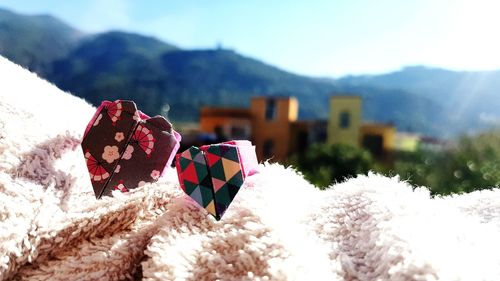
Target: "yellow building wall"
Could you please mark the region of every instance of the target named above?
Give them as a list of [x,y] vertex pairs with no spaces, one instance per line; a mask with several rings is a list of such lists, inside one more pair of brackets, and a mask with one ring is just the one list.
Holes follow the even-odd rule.
[[373,123],[375,124],[366,124],[362,125],[361,130],[361,138],[367,135],[374,135],[381,136],[383,140],[383,151],[392,151],[395,149],[396,127],[384,124],[379,124]]
[[[327,140],[329,144],[347,144],[359,147],[361,138],[360,133],[360,128],[362,120],[361,102],[361,98],[357,96],[332,96],[330,100],[330,109],[327,133]],[[341,121],[341,114],[347,112],[350,116],[350,125],[346,128],[342,128],[340,123]]]
[[[273,161],[285,161],[288,157],[290,153],[291,135],[291,126],[292,122],[296,121],[298,116],[298,102],[296,98],[292,97],[254,97],[251,101],[252,127],[253,141],[256,147],[257,156],[259,161],[267,160],[269,158]],[[270,99],[274,99],[276,112],[274,120],[266,120],[266,108]],[[264,147],[267,141],[271,141],[274,145],[273,146],[272,155],[264,155]]]
[[396,134],[395,141],[395,149],[399,151],[412,152],[413,152],[417,151],[420,143],[420,138],[418,135],[412,134],[406,135],[408,134]]

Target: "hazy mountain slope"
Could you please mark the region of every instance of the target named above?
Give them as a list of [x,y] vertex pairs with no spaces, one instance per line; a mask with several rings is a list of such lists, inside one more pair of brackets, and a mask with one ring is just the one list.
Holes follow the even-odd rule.
[[85,40],[64,58],[54,62],[53,73],[47,77],[61,88],[87,99],[96,104],[104,99],[126,98],[135,100],[149,114],[156,114],[166,102],[171,105],[173,118],[197,121],[199,106],[207,104],[234,106],[247,106],[252,95],[272,94],[295,95],[305,99],[305,103],[300,105],[302,115],[308,117],[326,116],[327,109],[323,106],[328,94],[335,88],[329,83],[321,83],[310,78],[294,75],[228,50],[207,50],[185,51],[148,37],[122,32],[110,32],[93,36]]
[[373,121],[386,123],[396,125],[399,131],[419,132],[434,136],[448,137],[447,125],[449,122],[447,115],[442,115],[443,108],[431,100],[400,90],[388,89],[383,90],[375,87],[359,86],[344,86],[338,90],[348,93],[356,93],[362,97],[363,120],[368,121]]
[[448,116],[447,130],[454,133],[479,130],[500,124],[500,83],[500,71],[461,72],[427,67],[409,67],[395,72],[379,75],[349,76],[335,81],[336,85],[343,87],[355,86],[360,87],[375,87],[381,89],[400,89],[418,96],[427,98],[440,105],[443,109],[440,115]]
[[134,100],[148,113],[158,113],[164,98],[163,85],[168,78],[160,63],[160,56],[165,52],[176,50],[177,48],[153,38],[139,35],[120,32],[109,32],[89,37],[84,41],[64,58],[53,62],[53,72],[47,77],[61,88],[84,98],[97,105],[103,100],[121,98]]
[[[117,98],[134,100],[147,114],[159,114],[166,104],[170,105],[169,117],[175,121],[182,120],[197,121],[200,106],[209,104],[223,106],[248,106],[252,95],[287,95],[296,96],[300,103],[300,118],[326,118],[329,110],[329,97],[333,94],[358,94],[363,96],[364,117],[369,120],[394,123],[400,130],[412,130],[429,134],[437,134],[447,127],[447,121],[439,116],[443,109],[435,101],[433,95],[426,96],[419,91],[407,91],[412,83],[388,84],[392,78],[382,79],[371,77],[354,77],[333,81],[296,75],[228,50],[183,50],[154,38],[126,32],[109,32],[84,36],[74,29],[49,16],[22,16],[2,10],[0,17],[0,45],[4,54],[13,61],[29,67],[60,87],[97,105],[104,99],[112,100]],[[411,81],[415,78],[404,78],[406,74],[400,80]]]
[[53,60],[61,58],[67,54],[83,35],[81,32],[67,25],[54,17],[47,15],[28,16],[16,14],[4,9],[0,9],[0,54],[34,71],[41,73],[47,73]]
[[437,115],[441,108],[430,100],[399,90],[381,90],[371,87],[358,87],[350,86],[336,87],[330,82],[317,80],[289,73],[229,50],[169,50],[158,57],[144,55],[133,51],[142,40],[124,40],[124,37],[133,37],[138,35],[120,33],[120,40],[108,40],[115,37],[117,33],[113,32],[98,35],[83,43],[64,59],[56,62],[52,79],[57,85],[97,104],[104,99],[134,99],[148,114],[157,114],[165,103],[170,105],[170,117],[176,120],[197,121],[200,106],[208,104],[222,106],[248,106],[252,95],[292,95],[299,98],[301,118],[326,118],[328,111],[328,97],[333,94],[358,94],[364,97],[363,107],[365,119],[393,123],[401,129],[418,131],[433,134],[441,130],[443,126],[428,117]]
[[227,106],[231,105],[248,106],[251,96],[258,95],[288,95],[297,96],[301,103],[299,109],[302,118],[326,117],[327,109],[324,105],[328,96],[334,89],[333,85],[316,81],[310,78],[292,74],[258,61],[238,54],[230,50],[197,50],[193,51],[183,51],[166,53],[162,58],[163,67],[169,74],[172,91],[180,94],[182,103],[192,105],[193,110],[197,111],[200,105],[209,104]]

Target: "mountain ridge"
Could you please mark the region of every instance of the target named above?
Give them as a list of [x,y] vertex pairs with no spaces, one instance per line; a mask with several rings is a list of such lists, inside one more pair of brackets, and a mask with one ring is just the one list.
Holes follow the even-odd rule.
[[[0,54],[34,71],[62,89],[84,98],[97,106],[102,99],[133,99],[147,114],[168,114],[162,111],[167,102],[171,109],[168,115],[171,119],[182,121],[197,121],[200,106],[209,105],[247,107],[253,95],[295,95],[299,101],[299,115],[301,119],[328,118],[329,96],[343,94],[360,95],[363,99],[363,116],[365,120],[394,123],[400,130],[409,130],[425,134],[444,137],[484,127],[480,117],[487,115],[491,121],[496,118],[495,106],[500,107],[500,102],[485,102],[470,96],[469,92],[492,99],[500,88],[500,72],[478,72],[464,73],[423,66],[412,66],[395,71],[378,75],[361,75],[347,76],[335,79],[298,75],[228,49],[209,49],[189,50],[178,47],[151,36],[122,31],[111,31],[95,34],[84,33],[49,15],[39,16],[25,16],[0,10]],[[24,27],[36,22],[34,32]],[[459,118],[453,114],[458,107],[462,114]],[[13,36],[9,26],[13,27],[18,36]],[[481,81],[486,85],[479,85]]]

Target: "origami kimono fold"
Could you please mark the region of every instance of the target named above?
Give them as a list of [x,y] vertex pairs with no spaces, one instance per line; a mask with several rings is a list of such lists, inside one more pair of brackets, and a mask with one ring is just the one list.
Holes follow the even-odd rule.
[[160,116],[150,117],[137,110],[135,102],[118,100],[113,102],[105,101],[100,105],[85,131],[82,143],[82,147],[90,177],[96,197],[100,198],[104,195],[110,195],[112,190],[120,190],[124,192],[142,185],[148,182],[154,182],[161,176],[165,168],[170,165],[179,147],[180,136],[166,119]]
[[189,196],[219,221],[238,192],[246,177],[258,172],[258,164],[255,152],[255,147],[248,141],[231,141],[218,144],[202,146],[201,148],[192,147],[176,156],[176,166],[181,187]]

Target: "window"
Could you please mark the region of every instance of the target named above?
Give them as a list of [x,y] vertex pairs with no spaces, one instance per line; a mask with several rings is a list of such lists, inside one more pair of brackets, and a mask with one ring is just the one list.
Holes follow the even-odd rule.
[[383,143],[383,136],[379,135],[367,135],[363,137],[363,142],[362,140],[363,147],[370,151],[374,156],[378,157],[382,156],[384,152]]
[[249,137],[247,133],[247,131],[245,127],[241,126],[232,126],[231,129],[231,138],[236,139],[245,139]]
[[340,115],[340,128],[345,129],[349,128],[350,124],[350,113],[348,112],[342,112]]
[[266,101],[265,118],[267,120],[274,120],[276,117],[276,101],[273,99],[269,99]]
[[274,141],[269,139],[265,141],[263,147],[263,155],[265,159],[272,157],[274,153]]

